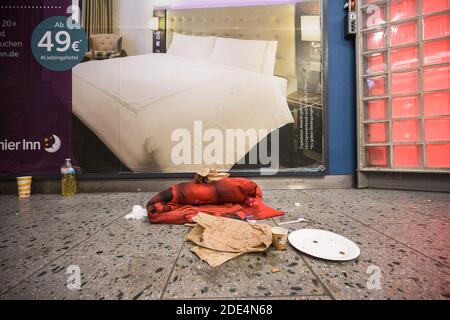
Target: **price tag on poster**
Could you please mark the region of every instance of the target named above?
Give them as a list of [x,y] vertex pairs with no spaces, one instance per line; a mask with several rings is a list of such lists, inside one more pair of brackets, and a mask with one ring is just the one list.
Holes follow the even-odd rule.
[[87,38],[86,34],[79,24],[69,18],[62,16],[55,16],[46,19],[37,26],[33,31],[31,43],[33,55],[40,64],[46,68],[53,71],[64,71],[69,70],[82,61],[87,50]]

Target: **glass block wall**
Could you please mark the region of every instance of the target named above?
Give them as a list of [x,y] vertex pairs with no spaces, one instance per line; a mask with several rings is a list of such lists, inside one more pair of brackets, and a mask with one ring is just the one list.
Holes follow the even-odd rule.
[[359,32],[357,39],[358,65],[360,161],[359,166],[362,170],[426,171],[450,171],[450,0],[358,0]]

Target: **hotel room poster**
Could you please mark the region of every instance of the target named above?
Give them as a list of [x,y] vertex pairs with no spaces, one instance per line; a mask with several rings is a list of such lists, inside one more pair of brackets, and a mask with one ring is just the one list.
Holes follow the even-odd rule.
[[[56,176],[65,158],[71,158],[79,174],[143,174],[189,173],[207,167],[221,171],[249,172],[255,175],[272,175],[284,172],[324,173],[325,168],[323,159],[322,86],[321,1],[218,1],[166,1],[158,7],[161,1],[140,1],[127,2],[116,0],[88,1],[64,0],[8,1],[1,3],[0,54],[1,83],[0,136],[0,176],[7,177],[22,175]],[[104,29],[89,23],[91,17],[98,16],[96,9],[105,14]],[[130,7],[138,13],[126,21],[126,12]]]

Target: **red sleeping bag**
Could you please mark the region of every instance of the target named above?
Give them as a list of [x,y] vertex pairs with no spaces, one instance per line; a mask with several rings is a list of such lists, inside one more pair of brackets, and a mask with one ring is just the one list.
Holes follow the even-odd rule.
[[227,217],[241,219],[264,219],[282,215],[285,212],[273,209],[264,204],[262,200],[262,192],[256,183],[247,179],[241,178],[226,178],[219,181],[208,184],[184,183],[174,185],[153,197],[147,204],[147,211],[149,219],[152,223],[183,224],[191,222],[198,212],[202,212],[216,216]]

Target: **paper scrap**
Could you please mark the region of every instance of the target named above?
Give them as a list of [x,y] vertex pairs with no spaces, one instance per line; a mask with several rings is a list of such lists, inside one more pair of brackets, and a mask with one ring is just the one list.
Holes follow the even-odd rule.
[[185,223],[184,225],[188,227],[194,227],[198,224],[194,223]]
[[191,250],[212,267],[216,267],[233,258],[249,252],[260,252],[265,250],[271,245],[272,241],[271,226],[263,224],[251,224],[247,222],[239,220],[214,216],[203,213],[199,213],[193,220],[197,223],[193,230],[187,235],[185,239],[196,244]]
[[297,223],[302,222],[308,222],[307,220],[303,218],[299,218],[299,219],[292,221],[278,223],[278,225],[285,225]]
[[281,268],[277,267],[272,267],[271,271],[273,272],[271,273],[276,273],[281,271]]
[[133,206],[132,212],[126,215],[125,218],[125,219],[130,220],[141,220],[147,217],[147,210],[143,208],[143,207],[139,205],[134,205],[136,206]]

